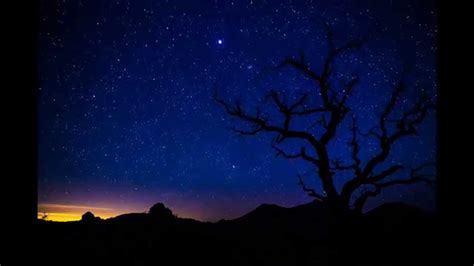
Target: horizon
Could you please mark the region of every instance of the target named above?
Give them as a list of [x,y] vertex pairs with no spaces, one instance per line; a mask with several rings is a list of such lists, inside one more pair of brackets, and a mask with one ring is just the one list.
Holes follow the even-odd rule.
[[[43,203],[39,204],[38,213],[38,220],[45,214],[49,217],[44,220],[51,221],[65,222],[72,221],[77,221],[81,220],[83,214],[89,211],[95,215],[93,216],[99,217],[102,219],[106,219],[116,217],[124,214],[137,213],[148,213],[149,209],[152,205],[145,209],[135,209],[123,210],[112,208],[107,208],[92,206],[83,206],[63,204],[57,204]],[[180,218],[188,218],[203,222],[216,222],[223,219],[230,220],[238,218],[254,210],[260,206],[266,204],[274,204],[272,203],[261,203],[261,204],[251,207],[241,214],[236,216],[207,218],[205,217],[199,217],[199,214],[190,214],[177,211],[164,204],[168,208],[173,212],[173,214]],[[276,204],[281,207],[289,208],[310,203],[313,201],[309,200],[310,201],[294,205],[283,206]],[[49,210],[56,210],[57,211],[46,211]],[[80,211],[74,211],[76,210],[82,210]]]
[[[41,220],[57,222],[64,222],[79,221],[82,219],[82,215],[88,212],[93,213],[95,217],[98,217],[104,220],[126,214],[139,213],[148,213],[151,206],[147,209],[141,211],[137,210],[114,212],[102,212],[105,211],[113,211],[116,209],[91,206],[82,206],[62,204],[54,204],[44,203],[39,205],[38,214],[38,220]],[[316,200],[313,199],[303,203],[289,206],[284,206],[272,203],[262,203],[235,217],[225,217],[210,219],[205,219],[188,216],[185,214],[181,214],[170,208],[164,203],[165,207],[169,208],[176,217],[184,219],[191,219],[202,222],[208,222],[215,223],[221,220],[231,220],[239,218],[255,210],[263,205],[274,205],[285,208],[291,208],[312,203]],[[388,202],[380,205],[371,206],[365,211],[368,212],[376,208],[385,204],[396,203],[406,203],[401,201]],[[64,208],[67,212],[49,212],[44,210],[50,208]],[[412,206],[419,208],[424,211],[432,211],[432,209],[422,207],[415,204],[409,204]],[[81,209],[81,212],[68,212],[72,209]],[[47,215],[48,218],[42,219],[43,215]],[[40,211],[42,208],[44,211]]]
[[[290,69],[269,71],[285,58],[304,51],[308,62],[317,69],[328,48],[324,41],[324,29],[322,22],[328,22],[334,29],[337,45],[351,38],[371,34],[372,39],[361,50],[343,57],[334,67],[338,79],[360,74],[360,83],[348,101],[362,131],[367,132],[372,128],[404,66],[413,66],[409,84],[423,89],[434,100],[437,96],[436,40],[438,29],[434,2],[408,0],[402,1],[364,1],[358,4],[350,1],[273,2],[241,1],[166,2],[94,1],[41,1],[39,13],[38,76],[38,214],[50,211],[51,219],[64,220],[77,218],[82,207],[91,207],[105,216],[121,213],[147,211],[155,202],[162,202],[175,213],[192,219],[209,221],[241,216],[262,203],[295,206],[313,200],[298,185],[297,174],[307,175],[307,185],[321,192],[321,182],[307,163],[274,156],[270,135],[242,137],[228,128],[242,125],[229,117],[212,99],[215,86],[226,100],[242,98],[244,105],[250,109],[265,102],[269,89],[278,89],[291,99],[314,84]],[[410,167],[428,160],[436,160],[437,145],[436,116],[431,114],[420,128],[420,137],[400,141],[381,168],[391,163]],[[367,202],[366,210],[387,202],[400,201],[425,209],[435,209],[435,191],[422,184],[389,188]],[[346,161],[351,158],[347,145],[350,118],[345,119],[329,149],[331,157]],[[360,156],[363,163],[377,151],[375,140],[360,140]],[[339,191],[350,176],[339,172],[334,178],[335,188]],[[413,91],[400,105],[414,103],[418,92]],[[298,151],[300,143],[286,142],[288,150]],[[278,111],[269,111],[271,119],[279,117]]]

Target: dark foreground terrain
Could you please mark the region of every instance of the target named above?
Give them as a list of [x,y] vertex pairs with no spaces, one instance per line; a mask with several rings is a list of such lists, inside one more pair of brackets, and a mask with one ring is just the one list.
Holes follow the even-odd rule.
[[38,253],[44,256],[45,265],[275,265],[406,265],[417,263],[424,265],[433,265],[441,251],[438,247],[440,242],[438,223],[435,215],[401,203],[385,204],[352,221],[335,222],[324,205],[315,202],[290,208],[264,204],[248,214],[233,220],[222,220],[216,223],[205,223],[189,219],[175,218],[169,209],[160,204],[155,205],[148,213],[127,214],[104,220],[85,215],[82,221],[65,223],[38,221],[37,235]]

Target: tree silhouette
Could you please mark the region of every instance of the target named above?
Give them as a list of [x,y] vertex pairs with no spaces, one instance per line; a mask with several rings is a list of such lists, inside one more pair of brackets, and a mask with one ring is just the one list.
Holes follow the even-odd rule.
[[[269,116],[258,107],[255,113],[247,111],[238,100],[233,102],[220,98],[216,90],[214,100],[221,106],[229,116],[236,118],[249,126],[245,129],[233,127],[233,130],[239,134],[252,136],[264,132],[276,134],[271,143],[277,155],[289,159],[301,159],[311,164],[320,180],[323,192],[321,193],[305,184],[302,176],[298,174],[299,184],[308,195],[318,200],[328,203],[338,213],[361,213],[364,205],[369,197],[376,197],[384,189],[391,186],[423,182],[434,185],[433,175],[422,173],[426,168],[432,166],[432,163],[425,163],[408,171],[408,176],[403,178],[389,178],[402,171],[405,167],[400,164],[392,164],[380,171],[376,171],[376,167],[382,167],[386,164],[391,150],[402,138],[418,135],[418,129],[435,105],[434,100],[429,98],[426,93],[421,93],[417,100],[409,107],[397,112],[398,102],[402,100],[407,87],[402,76],[394,87],[390,97],[378,119],[377,124],[367,132],[361,132],[354,114],[347,102],[359,82],[359,76],[354,76],[339,86],[334,86],[332,68],[335,60],[344,54],[360,48],[366,42],[362,39],[351,40],[340,46],[336,46],[332,30],[326,25],[326,34],[329,50],[322,64],[322,69],[319,74],[311,68],[302,52],[299,57],[287,57],[276,68],[289,67],[295,69],[305,77],[314,82],[315,90],[303,93],[290,103],[282,98],[282,93],[272,89],[268,95],[283,119],[277,123],[270,121]],[[352,119],[351,138],[348,146],[351,154],[351,163],[345,164],[338,160],[330,158],[328,147],[331,142],[338,141],[337,134],[348,115]],[[379,151],[372,155],[364,164],[359,156],[361,137],[375,139],[379,146]],[[351,171],[351,177],[338,192],[334,183],[335,172]],[[298,152],[287,152],[280,145],[291,138],[305,142]],[[310,118],[313,123],[304,130],[297,130],[292,127],[293,118]],[[317,97],[319,104],[310,103],[310,97]],[[318,127],[322,133],[316,136],[314,127]],[[356,195],[356,192],[368,187],[370,188]],[[312,151],[307,151],[308,145]]]

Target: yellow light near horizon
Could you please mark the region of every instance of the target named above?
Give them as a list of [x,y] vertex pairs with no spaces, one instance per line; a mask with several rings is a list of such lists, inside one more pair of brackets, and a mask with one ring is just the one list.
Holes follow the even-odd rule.
[[[48,213],[38,212],[38,216],[36,217],[41,220],[46,213],[46,217],[47,216],[45,220],[48,221],[63,222],[76,221],[80,221],[82,218],[83,213]],[[114,215],[96,215],[96,217],[99,217],[103,219],[107,219],[116,216]]]
[[[122,214],[131,213],[143,213],[144,211],[139,209],[147,209],[138,207],[134,208],[123,208],[123,206],[115,207],[117,206],[91,206],[79,204],[69,204],[47,203],[40,203],[38,206],[37,218],[41,220],[45,214],[46,216],[45,221],[67,222],[72,221],[79,221],[82,219],[82,215],[88,211],[92,212],[97,217],[104,219],[115,217]],[[184,209],[173,213],[182,218],[190,218],[205,221],[209,221],[202,216],[202,213],[197,209]]]
[[106,219],[117,215],[117,211],[111,208],[70,204],[56,204],[44,203],[38,205],[37,219],[42,219],[46,215],[45,220],[50,221],[58,221],[63,222],[74,221],[78,221],[82,219],[82,215],[88,211],[90,211],[97,217],[104,219]]
[[[46,214],[47,216],[45,220],[50,221],[64,222],[73,221],[77,221],[81,220],[81,218],[82,214],[70,213],[46,213]],[[42,219],[45,214],[45,213],[39,212],[38,213],[38,219]]]

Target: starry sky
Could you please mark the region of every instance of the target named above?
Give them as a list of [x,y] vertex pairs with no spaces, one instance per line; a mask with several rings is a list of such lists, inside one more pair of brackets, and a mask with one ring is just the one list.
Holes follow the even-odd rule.
[[[288,207],[311,201],[297,184],[296,173],[308,173],[310,165],[277,157],[269,142],[273,136],[264,134],[253,137],[240,137],[228,128],[240,123],[229,118],[212,98],[215,87],[225,99],[240,99],[250,108],[264,104],[263,97],[271,88],[293,95],[312,86],[300,74],[290,69],[273,68],[285,57],[304,51],[307,59],[317,71],[327,51],[323,23],[329,23],[335,32],[335,41],[341,43],[353,37],[367,36],[369,40],[363,48],[340,59],[335,65],[337,79],[357,72],[362,80],[348,103],[353,109],[362,129],[368,129],[373,126],[404,66],[413,65],[408,83],[428,91],[431,97],[436,97],[436,11],[433,1],[271,1],[267,0],[223,1],[205,1],[45,0],[40,3],[38,75],[38,195],[39,213],[48,213],[51,219],[70,220],[89,210],[102,217],[110,217],[122,213],[147,211],[155,202],[162,202],[179,216],[209,221],[239,217],[262,203],[273,203]],[[408,165],[436,158],[436,132],[435,115],[431,115],[423,125],[419,137],[403,140],[392,152],[389,162],[401,162]],[[423,185],[393,187],[367,203],[367,209],[388,201],[404,201],[428,209],[434,208],[434,191]],[[342,160],[350,155],[344,130],[331,147],[330,154]],[[361,147],[361,158],[368,158],[377,151],[377,144],[365,139]],[[413,102],[417,93],[413,90],[403,103]],[[318,180],[314,176],[307,184],[318,188]],[[345,177],[341,176],[335,181],[339,188]],[[288,143],[288,148],[299,147],[297,143]]]

